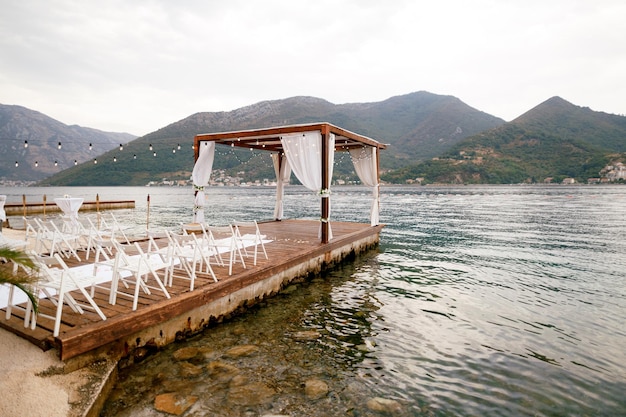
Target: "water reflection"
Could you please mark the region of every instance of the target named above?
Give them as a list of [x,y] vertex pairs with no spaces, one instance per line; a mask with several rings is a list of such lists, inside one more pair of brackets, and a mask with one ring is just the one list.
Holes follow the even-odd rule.
[[[370,415],[366,405],[375,395],[365,381],[384,368],[376,356],[376,332],[371,329],[372,322],[382,320],[377,312],[381,305],[374,296],[376,283],[370,280],[368,271],[376,269],[375,252],[307,283],[299,283],[287,288],[285,293],[265,301],[224,325],[219,325],[186,342],[168,347],[140,364],[121,371],[119,382],[101,416],[131,416],[152,415],[155,397],[165,391],[175,391],[181,396],[198,398],[185,415],[254,416],[268,414],[319,416],[350,415]],[[306,395],[303,386],[311,379],[324,381],[329,387],[322,400],[313,400]],[[232,347],[253,346],[253,352],[242,356],[229,355]],[[189,359],[177,360],[180,351],[198,350]],[[252,387],[245,398],[232,393],[239,387]],[[397,415],[411,415],[406,411],[398,410]]]

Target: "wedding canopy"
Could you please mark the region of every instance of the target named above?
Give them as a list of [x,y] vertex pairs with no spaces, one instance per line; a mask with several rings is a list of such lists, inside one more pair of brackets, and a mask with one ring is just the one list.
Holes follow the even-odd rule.
[[276,220],[281,220],[283,215],[283,199],[284,185],[288,182],[292,171],[303,185],[310,190],[319,194],[321,199],[320,236],[323,244],[333,238],[330,224],[330,188],[332,177],[335,152],[349,152],[362,183],[372,188],[373,198],[370,219],[372,227],[379,223],[379,150],[387,148],[384,144],[338,127],[328,123],[313,123],[252,130],[199,134],[194,137],[195,163],[193,174],[194,187],[197,192],[194,209],[194,222],[204,222],[204,188],[208,185],[212,168],[215,144],[219,144],[271,152],[277,179],[276,201],[274,213]]

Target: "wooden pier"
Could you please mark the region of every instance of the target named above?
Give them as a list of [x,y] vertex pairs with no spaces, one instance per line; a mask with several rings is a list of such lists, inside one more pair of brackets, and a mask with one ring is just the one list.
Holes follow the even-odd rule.
[[[36,329],[24,328],[23,313],[16,309],[9,320],[4,319],[3,310],[0,326],[30,341],[44,349],[56,348],[61,360],[75,365],[70,368],[78,368],[99,358],[118,359],[129,355],[138,348],[162,346],[200,331],[238,310],[277,293],[295,279],[318,273],[334,264],[377,246],[382,225],[372,226],[360,223],[332,222],[333,238],[326,244],[319,241],[320,222],[307,220],[286,220],[259,223],[260,230],[271,242],[265,244],[269,260],[260,255],[256,267],[250,261],[245,270],[241,264],[235,264],[232,275],[228,276],[228,268],[212,265],[219,282],[215,282],[208,274],[197,274],[195,290],[189,291],[189,281],[174,279],[173,285],[167,288],[172,298],[168,299],[158,292],[150,295],[140,292],[139,308],[132,312],[132,301],[119,296],[115,305],[108,304],[109,292],[98,288],[94,298],[107,317],[104,322],[95,313],[87,312],[83,314],[74,313],[66,304],[63,308],[63,323],[58,337],[52,338],[53,320],[38,318]],[[44,298],[39,306],[42,312],[50,313],[54,306]],[[82,260],[86,252],[79,252]],[[76,260],[69,266],[78,266]]]
[[[52,213],[58,213],[62,211],[53,201],[49,202],[40,201],[42,202],[7,203],[3,206],[7,216],[30,216],[35,214]],[[135,208],[135,200],[117,200],[97,201],[85,201],[80,208],[79,212],[121,209]]]

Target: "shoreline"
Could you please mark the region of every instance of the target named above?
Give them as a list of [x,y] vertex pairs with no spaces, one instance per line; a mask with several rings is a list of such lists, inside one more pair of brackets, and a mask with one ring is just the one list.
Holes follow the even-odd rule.
[[0,415],[7,417],[78,417],[89,416],[94,404],[105,399],[100,395],[111,374],[117,368],[117,363],[100,364],[79,369],[69,373],[64,372],[65,365],[58,357],[58,353],[54,349],[44,352],[33,344],[6,330],[0,328],[0,390],[3,394],[0,403]]

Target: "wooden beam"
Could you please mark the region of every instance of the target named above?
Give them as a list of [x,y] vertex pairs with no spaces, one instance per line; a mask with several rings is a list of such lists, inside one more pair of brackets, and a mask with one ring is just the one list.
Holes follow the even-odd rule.
[[385,149],[386,145],[369,138],[324,122],[325,123],[318,123],[284,126],[275,127],[260,129],[201,134],[194,136],[194,156],[197,161],[199,143],[203,141],[213,141],[220,144],[231,145],[235,147],[245,147],[269,151],[282,151],[282,145],[280,142],[280,137],[287,134],[311,131],[324,131],[335,134],[337,141],[335,148],[336,151],[344,151],[350,148],[361,146],[373,146],[379,149]]

